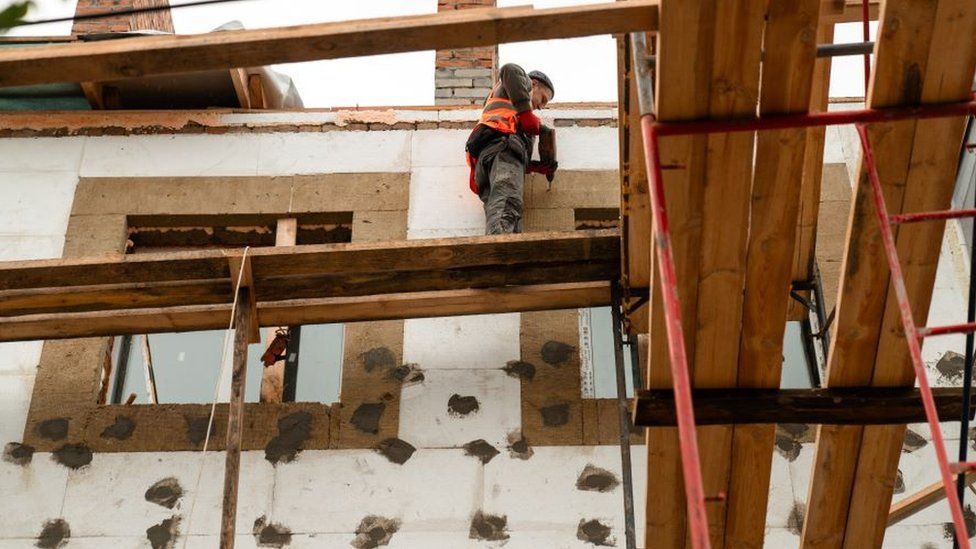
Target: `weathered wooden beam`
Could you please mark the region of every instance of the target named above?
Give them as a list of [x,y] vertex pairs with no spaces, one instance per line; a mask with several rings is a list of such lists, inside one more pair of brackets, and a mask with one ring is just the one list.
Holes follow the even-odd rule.
[[[887,526],[891,526],[943,500],[946,496],[944,485],[940,480],[925,487],[917,492],[906,497],[891,505],[888,516]],[[970,486],[976,481],[976,472],[966,472],[966,484]]]
[[[271,365],[265,365],[262,375],[260,390],[260,402],[282,402],[284,395],[285,373],[287,352],[285,357]],[[297,218],[282,218],[277,221],[275,233],[275,246],[295,246],[297,241]],[[270,346],[275,339],[277,330],[285,327],[271,327],[265,335],[264,342],[266,346]]]
[[[421,292],[362,297],[295,300],[284,302],[263,302],[258,304],[259,323],[264,326],[274,326],[366,321],[565,309],[605,306],[611,304],[607,282],[553,284],[444,291]],[[22,316],[3,320],[0,324],[0,341],[37,340],[218,329],[226,328],[231,305],[211,305],[96,312]]]
[[253,299],[248,287],[240,287],[237,291],[238,304],[234,316],[234,329],[233,368],[231,380],[231,396],[229,406],[226,442],[226,452],[220,545],[221,549],[234,549],[240,470],[240,460],[243,432],[244,400],[247,364],[248,346],[253,318],[249,303]]
[[[912,388],[863,387],[858,388],[784,389],[697,389],[693,392],[695,419],[698,425],[797,423],[825,425],[880,425],[918,423],[926,421],[919,390]],[[633,407],[634,425],[650,427],[676,426],[674,397],[672,390],[643,390],[638,392]],[[963,410],[962,390],[958,388],[937,388],[933,390],[940,419],[947,421],[958,420]]]
[[112,80],[158,74],[232,68],[414,51],[454,49],[521,41],[565,38],[657,29],[657,2],[652,0],[625,0],[617,2],[537,10],[523,8],[461,10],[424,15],[323,23],[288,27],[176,36],[140,37],[120,40],[8,49],[0,52],[0,87],[54,82]]

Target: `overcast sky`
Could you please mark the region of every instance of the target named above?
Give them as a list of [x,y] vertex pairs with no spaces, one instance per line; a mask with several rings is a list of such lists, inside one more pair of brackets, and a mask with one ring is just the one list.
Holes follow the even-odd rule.
[[[433,79],[434,51],[289,64],[275,67],[294,79],[306,107],[401,105],[433,105]],[[358,0],[354,3],[316,0],[242,0],[218,5],[173,9],[175,32],[184,34],[206,32],[230,21],[239,20],[247,29],[388,16],[436,13],[437,0]],[[499,63],[517,62],[528,70],[537,69],[546,72],[552,79],[557,90],[556,102],[583,101],[616,101],[616,45],[609,35],[574,39],[502,44],[499,50]],[[833,96],[863,96],[863,63],[861,58],[834,59],[830,91]],[[35,0],[37,6],[30,14],[31,20],[73,15],[75,0]],[[10,35],[58,35],[70,33],[70,22],[17,28]],[[497,0],[499,7],[531,4],[538,8],[594,3],[599,0]],[[861,40],[859,24],[837,25],[834,42],[855,42]],[[186,0],[170,0],[174,6]],[[0,0],[1,8],[11,0]]]

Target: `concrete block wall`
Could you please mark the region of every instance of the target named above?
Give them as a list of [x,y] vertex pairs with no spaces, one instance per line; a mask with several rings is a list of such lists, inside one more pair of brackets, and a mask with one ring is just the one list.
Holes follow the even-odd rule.
[[[616,485],[603,492],[579,489],[579,477],[594,473],[620,479],[619,453],[615,446],[532,447],[530,456],[510,450],[512,434],[519,430],[521,405],[518,381],[500,371],[507,361],[518,358],[520,314],[408,320],[403,329],[403,360],[422,369],[424,381],[403,386],[398,437],[417,448],[402,465],[373,450],[304,450],[292,462],[271,464],[260,450],[243,454],[237,543],[239,547],[370,547],[369,531],[392,547],[425,549],[474,547],[555,548],[594,547],[582,525],[609,529],[604,542],[623,546],[621,490]],[[484,230],[481,203],[468,189],[462,149],[467,129],[310,132],[306,133],[231,133],[220,135],[144,135],[0,140],[0,185],[6,198],[0,205],[0,260],[59,257],[78,177],[121,176],[277,175],[382,171],[410,173],[408,239],[479,234]],[[37,452],[28,457],[8,446],[0,463],[0,549],[32,547],[42,535],[50,543],[67,533],[67,547],[180,547],[215,547],[222,478],[222,454],[189,452],[147,453],[95,453],[90,464],[74,469],[61,464],[53,454]],[[797,547],[813,454],[813,428],[788,427],[778,430],[765,546],[779,548]],[[21,441],[41,343],[0,344],[0,445]],[[615,127],[560,127],[561,168],[581,170],[615,169],[617,148]],[[930,323],[959,321],[966,273],[954,234],[947,232]],[[942,527],[949,514],[942,505],[890,529],[884,547],[951,547]],[[936,479],[928,429],[917,425],[902,458],[903,497]],[[950,350],[961,352],[960,341],[946,338],[928,341],[924,351],[935,381],[954,384],[953,370],[940,362]],[[640,446],[633,451],[638,518],[643,514],[646,454]],[[410,114],[418,119],[472,121],[477,109]],[[610,110],[548,112],[549,118],[612,118]],[[275,122],[287,124],[307,114],[275,114]],[[466,397],[467,408],[450,405],[453,396]],[[959,433],[948,428],[949,437],[958,445]],[[643,541],[642,521],[638,519],[638,539]]]
[[[490,91],[497,74],[498,45],[473,48],[438,50],[435,56],[435,105],[481,105]],[[465,9],[495,7],[497,0],[438,0],[438,12]]]

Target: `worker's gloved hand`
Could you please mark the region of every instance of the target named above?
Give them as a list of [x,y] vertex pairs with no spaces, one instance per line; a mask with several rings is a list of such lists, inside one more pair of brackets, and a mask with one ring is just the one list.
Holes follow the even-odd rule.
[[522,132],[528,135],[536,136],[540,134],[541,130],[541,120],[530,110],[526,110],[517,114],[520,129],[521,128]]

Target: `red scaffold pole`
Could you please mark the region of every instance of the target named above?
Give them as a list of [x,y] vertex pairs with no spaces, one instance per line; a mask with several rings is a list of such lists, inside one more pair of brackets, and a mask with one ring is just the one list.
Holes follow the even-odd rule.
[[653,114],[645,114],[640,118],[645,150],[645,160],[648,174],[653,228],[660,275],[675,401],[676,413],[691,542],[693,549],[710,549],[710,543],[707,518],[705,510],[705,498],[697,440],[685,343],[682,325],[681,309],[665,200],[656,124]]
[[915,324],[895,243],[870,141],[864,124],[857,124],[856,128],[859,136],[863,152],[863,160],[871,187],[873,201],[891,277],[912,362],[917,378],[924,409],[931,432],[937,460],[950,509],[957,540],[961,549],[971,549],[958,494],[956,493],[952,470],[950,466],[934,400],[921,354],[921,338]]

